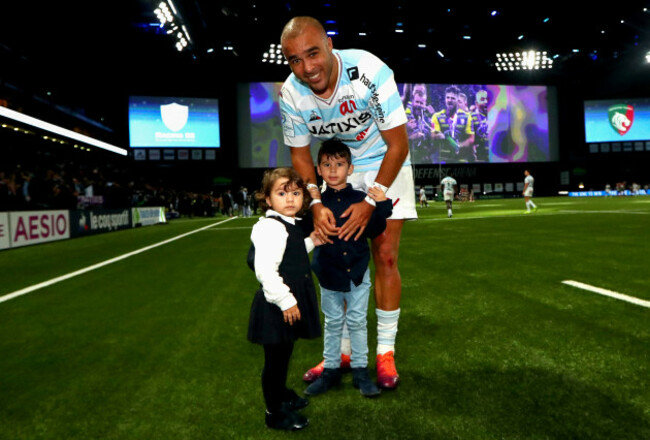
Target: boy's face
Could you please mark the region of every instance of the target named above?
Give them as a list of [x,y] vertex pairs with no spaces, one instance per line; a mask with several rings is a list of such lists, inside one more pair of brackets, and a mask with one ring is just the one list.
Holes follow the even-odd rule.
[[347,177],[351,175],[353,171],[353,166],[345,158],[337,156],[323,156],[320,161],[317,168],[318,173],[327,184],[328,187],[339,190],[345,188],[347,185]]

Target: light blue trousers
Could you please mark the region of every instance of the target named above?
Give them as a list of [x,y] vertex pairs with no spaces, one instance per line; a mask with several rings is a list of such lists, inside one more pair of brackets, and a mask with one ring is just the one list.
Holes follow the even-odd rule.
[[343,324],[347,322],[350,337],[351,351],[351,368],[367,367],[368,361],[367,322],[367,315],[369,295],[371,285],[370,280],[370,272],[368,268],[361,284],[357,287],[351,281],[351,290],[347,292],[334,291],[321,287],[321,308],[325,317],[324,330],[324,368],[339,368],[341,359],[341,343]]

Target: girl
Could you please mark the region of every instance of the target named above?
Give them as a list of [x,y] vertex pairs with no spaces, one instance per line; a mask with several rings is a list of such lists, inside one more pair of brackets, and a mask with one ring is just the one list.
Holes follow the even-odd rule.
[[321,330],[318,306],[308,254],[315,246],[322,244],[313,231],[307,239],[296,216],[308,209],[309,197],[303,180],[293,168],[279,168],[265,172],[261,190],[256,196],[266,214],[253,228],[251,235],[252,245],[249,254],[249,265],[253,263],[255,274],[261,285],[255,295],[251,308],[248,335],[249,341],[263,345],[265,360],[262,376],[262,388],[266,406],[266,425],[274,429],[297,430],[307,426],[308,419],[296,411],[308,405],[308,400],[300,397],[286,386],[287,373],[294,342],[298,338],[315,338],[321,336]]

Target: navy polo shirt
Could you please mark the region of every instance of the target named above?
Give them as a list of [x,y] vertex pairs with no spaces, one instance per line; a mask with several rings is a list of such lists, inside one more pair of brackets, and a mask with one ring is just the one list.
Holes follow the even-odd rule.
[[[357,286],[362,282],[370,260],[370,249],[367,238],[374,238],[383,232],[386,227],[386,220],[392,213],[392,201],[388,199],[378,203],[361,237],[356,241],[351,237],[347,242],[336,237],[330,237],[333,241],[332,245],[327,243],[315,248],[312,260],[312,269],[319,279],[319,284],[323,287],[330,290],[346,292],[350,291],[350,280]],[[338,227],[343,225],[347,218],[341,218],[341,214],[352,204],[364,201],[366,193],[353,189],[349,183],[346,188],[339,190],[328,188],[322,193],[321,198],[323,205],[331,210],[334,215]]]

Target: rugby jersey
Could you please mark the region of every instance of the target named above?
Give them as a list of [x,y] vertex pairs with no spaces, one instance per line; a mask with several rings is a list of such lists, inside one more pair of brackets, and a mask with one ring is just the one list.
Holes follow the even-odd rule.
[[[323,99],[315,95],[307,85],[303,83],[292,73],[283,84],[280,94],[280,107],[285,146],[294,147],[304,147],[310,145],[314,138],[321,140],[336,138],[348,145],[352,154],[352,162],[356,171],[378,170],[385,154],[387,147],[380,134],[380,130],[387,130],[405,124],[407,120],[392,70],[377,57],[366,51],[354,49],[332,50],[338,61],[338,83],[332,96],[327,99]],[[403,166],[410,165],[410,154],[404,162]]]
[[457,183],[456,180],[449,176],[447,176],[441,180],[441,184],[444,188],[443,190],[446,192],[453,192],[454,190],[454,186],[458,184]]

